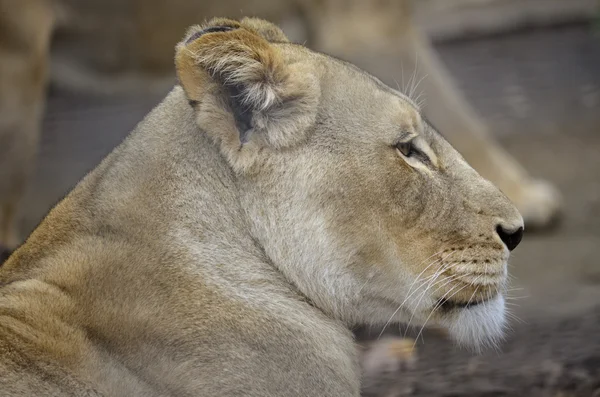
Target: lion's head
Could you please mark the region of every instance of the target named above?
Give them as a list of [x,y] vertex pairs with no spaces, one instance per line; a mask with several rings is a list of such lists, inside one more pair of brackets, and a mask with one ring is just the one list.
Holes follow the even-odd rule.
[[248,228],[269,259],[307,299],[323,311],[350,324],[412,321],[414,325],[434,324],[445,326],[458,341],[473,344],[489,341],[500,335],[505,322],[503,294],[506,286],[508,253],[520,242],[524,222],[515,207],[496,187],[476,173],[426,120],[411,99],[350,64],[290,43],[277,27],[257,19],[232,20],[215,19],[203,26],[193,27],[177,48],[176,62],[179,80],[195,112],[197,125],[214,140],[237,180],[240,204],[247,215]]

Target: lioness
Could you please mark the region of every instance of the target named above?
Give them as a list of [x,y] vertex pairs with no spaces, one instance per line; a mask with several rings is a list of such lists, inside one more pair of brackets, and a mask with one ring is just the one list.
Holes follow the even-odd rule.
[[214,19],[202,26],[193,27],[176,49],[176,67],[180,84],[139,124],[132,134],[62,200],[0,270],[0,389],[4,395],[209,396],[359,396],[359,376],[350,326],[361,323],[382,324],[390,320],[444,326],[459,343],[478,346],[500,338],[505,320],[504,295],[508,256],[521,240],[524,221],[515,207],[495,186],[477,174],[432,127],[409,98],[352,65],[290,42],[276,26],[258,19]]
[[[427,99],[423,112],[436,124],[444,126],[444,134],[478,172],[498,186],[517,206],[529,227],[547,225],[555,217],[560,205],[559,195],[552,187],[531,177],[487,132],[487,127],[476,115],[457,89],[435,53],[425,34],[416,26],[410,0],[228,0],[210,1],[188,0],[0,0],[0,247],[14,249],[23,239],[18,229],[19,207],[33,168],[48,75],[56,84],[86,91],[138,90],[173,86],[172,47],[190,24],[214,15],[237,15],[242,12],[283,22],[299,42],[306,40],[313,48],[358,62],[368,59],[380,60],[382,56],[401,54],[402,62],[397,60],[395,77],[400,81],[403,67],[406,75],[413,75],[413,83],[423,80],[420,85]],[[49,40],[54,31],[54,41]]]

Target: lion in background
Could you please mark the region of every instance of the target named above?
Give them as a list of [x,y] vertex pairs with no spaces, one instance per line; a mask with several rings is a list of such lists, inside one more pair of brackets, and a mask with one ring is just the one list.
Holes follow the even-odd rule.
[[434,124],[441,126],[445,136],[483,176],[495,183],[519,208],[528,226],[545,226],[553,219],[560,207],[559,195],[549,184],[534,179],[488,135],[487,129],[458,91],[424,35],[415,24],[410,1],[384,0],[374,2],[358,0],[233,0],[211,1],[175,0],[30,0],[26,1],[0,0],[0,245],[13,249],[23,240],[16,226],[23,195],[30,179],[35,160],[45,99],[45,89],[49,80],[72,89],[108,93],[147,90],[163,90],[174,82],[172,70],[172,47],[187,26],[214,15],[255,15],[279,22],[295,41],[306,42],[313,48],[352,60],[366,51],[403,53],[403,65],[407,75],[415,68],[415,53],[418,57],[418,66],[412,80],[413,84],[422,80],[420,88],[426,98],[425,113]]
[[[390,321],[408,322],[420,327],[434,324],[447,330],[458,343],[476,347],[496,343],[506,326],[507,261],[523,237],[523,219],[514,205],[498,188],[478,174],[424,118],[416,102],[351,64],[290,42],[277,26],[254,18],[238,21],[219,18],[191,28],[176,48],[177,84],[133,132],[61,201],[0,269],[0,391],[9,396],[51,395],[124,396],[286,396],[359,397],[360,375],[351,328],[358,324],[382,325]],[[400,355],[411,346],[395,345]]]

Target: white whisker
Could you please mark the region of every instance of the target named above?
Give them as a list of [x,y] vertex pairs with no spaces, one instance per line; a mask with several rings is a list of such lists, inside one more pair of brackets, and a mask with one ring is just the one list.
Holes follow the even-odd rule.
[[426,326],[427,323],[436,310],[443,304],[444,300],[450,299],[452,297],[470,285],[467,284],[462,287],[453,293],[451,294],[453,295],[448,296],[448,294],[454,290],[458,285],[455,286],[450,289],[437,303],[431,311],[428,317],[427,317],[415,339],[415,341],[413,347],[417,345],[416,344],[418,340]]
[[[433,265],[441,261],[443,261],[454,253],[453,251],[445,257],[440,258],[432,262],[422,270],[419,274],[411,284],[409,288],[407,293],[408,295],[393,313],[383,327],[378,337],[379,340],[395,316],[401,309],[411,296],[416,292],[424,285],[432,281],[442,273],[443,271],[442,267],[432,275],[424,279],[420,279],[424,272],[428,269]],[[428,258],[426,260],[431,258],[443,252],[444,250],[439,252],[432,255]],[[421,282],[418,287],[413,290],[414,283],[420,282]],[[411,316],[411,321],[414,314],[414,312]],[[423,263],[424,261],[420,262]]]

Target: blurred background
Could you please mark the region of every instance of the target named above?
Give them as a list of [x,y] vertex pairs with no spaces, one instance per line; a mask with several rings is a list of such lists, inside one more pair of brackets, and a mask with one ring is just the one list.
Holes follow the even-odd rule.
[[[554,185],[562,196],[559,223],[555,213],[534,232],[527,231],[523,242],[511,257],[512,284],[510,307],[513,316],[507,341],[498,348],[474,354],[450,344],[441,332],[429,330],[417,340],[415,350],[400,343],[400,336],[415,337],[417,333],[398,324],[382,329],[357,329],[360,344],[366,348],[364,396],[600,396],[600,14],[596,0],[308,0],[304,1],[250,0],[0,0],[0,52],[0,118],[0,129],[16,125],[5,122],[24,108],[35,109],[22,118],[39,121],[41,134],[28,140],[37,153],[27,160],[32,170],[15,222],[22,236],[27,235],[48,211],[87,172],[94,168],[164,96],[174,83],[173,48],[188,26],[214,16],[261,16],[280,24],[291,39],[356,63],[391,85],[422,94],[419,99],[437,109],[438,121],[458,110],[472,112],[481,132],[449,140],[461,151],[455,140],[503,146],[526,171]],[[447,103],[427,96],[432,63],[419,70],[419,59],[430,51],[460,96],[449,96]],[[45,79],[34,73],[17,85],[7,62],[30,42],[36,49],[26,57],[26,65],[38,65]],[[35,92],[14,103],[7,99],[6,91],[31,89]],[[0,136],[0,156],[10,157],[10,141]],[[489,173],[499,172],[502,161],[491,162]],[[16,24],[28,32],[10,36]],[[436,126],[445,134],[444,123]],[[7,167],[0,174],[7,178]]]

